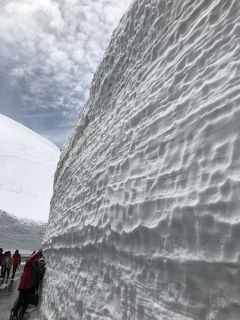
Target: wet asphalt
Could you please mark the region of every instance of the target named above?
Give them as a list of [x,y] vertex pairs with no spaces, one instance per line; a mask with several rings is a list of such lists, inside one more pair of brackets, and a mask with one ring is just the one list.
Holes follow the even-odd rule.
[[9,320],[10,315],[10,311],[14,303],[14,302],[18,295],[18,287],[21,271],[22,273],[23,265],[21,265],[19,269],[17,271],[14,280],[11,280],[11,272],[10,274],[10,278],[8,282],[8,284],[6,284],[2,282],[2,278],[0,278],[0,319],[3,320]]

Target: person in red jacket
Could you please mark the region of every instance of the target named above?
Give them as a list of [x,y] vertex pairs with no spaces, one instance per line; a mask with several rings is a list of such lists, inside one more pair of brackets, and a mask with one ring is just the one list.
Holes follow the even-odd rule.
[[[23,319],[25,313],[32,296],[35,292],[36,287],[36,281],[34,273],[34,266],[42,256],[42,250],[39,250],[38,252],[34,254],[26,261],[23,272],[20,279],[20,282],[18,290],[19,290],[19,295],[17,300],[14,305],[14,306],[11,311],[11,318],[14,319]],[[19,316],[18,314],[19,311]]]
[[13,266],[12,275],[12,279],[14,279],[17,268],[20,266],[21,262],[21,255],[20,255],[18,250],[17,249],[13,255]]

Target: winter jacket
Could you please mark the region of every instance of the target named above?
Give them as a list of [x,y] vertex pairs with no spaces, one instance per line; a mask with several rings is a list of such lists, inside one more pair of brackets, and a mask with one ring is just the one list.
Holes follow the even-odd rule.
[[11,269],[12,265],[12,257],[10,255],[6,255],[8,256],[5,256],[4,261],[4,265],[7,269]]
[[33,264],[39,257],[38,253],[36,253],[30,257],[25,264],[23,272],[21,276],[20,281],[19,288],[17,289],[31,289],[33,285],[32,276],[32,268]]
[[21,264],[21,255],[20,254],[15,252],[13,256],[13,266],[15,267]]

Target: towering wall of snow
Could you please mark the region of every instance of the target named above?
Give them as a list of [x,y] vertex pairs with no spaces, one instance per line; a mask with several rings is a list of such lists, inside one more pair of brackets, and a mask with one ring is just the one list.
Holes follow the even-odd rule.
[[49,141],[22,125],[0,114],[0,209],[20,217],[46,221],[48,218],[50,203],[50,199],[52,195],[53,179],[60,153],[58,148]]
[[96,73],[92,85],[90,97],[63,153],[57,170],[49,224],[44,243],[44,249],[49,261],[41,308],[41,319],[111,319],[118,320],[183,319],[214,320],[239,319],[240,275],[239,255],[240,241],[240,57],[240,2],[236,0],[138,0],[124,17],[114,34],[104,59]]

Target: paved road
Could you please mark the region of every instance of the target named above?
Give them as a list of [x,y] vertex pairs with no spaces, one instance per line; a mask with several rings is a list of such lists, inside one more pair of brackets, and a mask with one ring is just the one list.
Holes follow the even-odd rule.
[[[17,290],[19,282],[20,274],[22,272],[23,266],[22,264],[21,266],[16,273],[15,278],[13,281],[9,280],[8,285],[2,284],[0,286],[0,310],[1,320],[9,320],[10,312],[11,309],[14,303],[14,302],[18,295],[18,290]],[[2,279],[0,277],[0,283],[2,283]]]

